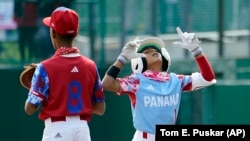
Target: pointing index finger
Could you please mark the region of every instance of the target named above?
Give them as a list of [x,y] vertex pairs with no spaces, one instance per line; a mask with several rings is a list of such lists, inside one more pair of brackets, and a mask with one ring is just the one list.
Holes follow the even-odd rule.
[[178,34],[181,38],[183,40],[184,40],[184,36],[183,32],[180,27],[177,27],[176,30]]
[[142,40],[139,39],[139,36],[138,36],[133,40],[138,44],[140,44]]
[[135,41],[139,39],[139,36],[135,36],[137,37],[133,40]]

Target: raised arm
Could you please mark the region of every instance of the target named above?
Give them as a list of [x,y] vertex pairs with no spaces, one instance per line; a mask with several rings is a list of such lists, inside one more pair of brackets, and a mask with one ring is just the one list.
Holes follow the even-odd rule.
[[199,73],[194,73],[191,75],[192,79],[192,90],[197,89],[214,84],[216,83],[215,76],[214,72],[208,60],[202,51],[200,44],[200,42],[195,33],[189,33],[185,32],[183,33],[181,29],[178,26],[176,29],[179,36],[181,37],[182,41],[176,42],[174,42],[174,44],[186,49],[193,55],[198,66],[200,71]]
[[118,75],[120,72],[120,71],[123,67],[124,66],[120,61],[116,60],[113,65],[110,66],[106,72],[102,80],[102,85],[104,90],[115,92],[119,92],[120,90],[120,85],[118,80],[116,79]]
[[141,41],[136,38],[135,40],[131,41],[128,42],[123,48],[120,54],[116,60],[108,69],[105,74],[105,75],[102,80],[102,83],[104,90],[115,92],[120,92],[121,87],[120,86],[119,81],[116,79],[120,71],[127,62],[134,58],[140,57],[145,55],[138,53],[136,53],[136,49],[139,44]]
[[211,65],[210,64],[208,60],[205,55],[202,52],[196,56],[195,59],[200,71],[200,72],[205,80],[210,81],[214,80],[215,79],[215,75]]

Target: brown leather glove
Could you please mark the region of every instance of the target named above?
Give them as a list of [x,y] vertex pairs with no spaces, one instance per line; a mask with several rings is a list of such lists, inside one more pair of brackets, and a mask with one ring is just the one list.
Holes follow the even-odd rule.
[[26,66],[24,66],[24,69],[21,73],[19,79],[22,86],[27,89],[30,89],[31,83],[32,78],[34,73],[37,66],[37,64],[33,63],[30,64]]

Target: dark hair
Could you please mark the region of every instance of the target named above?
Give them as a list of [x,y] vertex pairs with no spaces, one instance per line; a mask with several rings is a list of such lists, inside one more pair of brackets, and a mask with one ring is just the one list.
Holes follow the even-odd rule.
[[76,36],[77,35],[64,35],[57,33],[57,34],[61,40],[65,41],[66,42],[72,42]]

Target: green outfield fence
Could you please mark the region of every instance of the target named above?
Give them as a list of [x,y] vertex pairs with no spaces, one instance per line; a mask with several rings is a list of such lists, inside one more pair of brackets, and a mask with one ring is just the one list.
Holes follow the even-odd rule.
[[[217,78],[219,79],[217,84],[201,90],[184,94],[182,98],[179,116],[176,124],[250,124],[250,115],[249,111],[250,107],[249,103],[250,99],[249,88],[250,90],[250,81],[246,79],[234,79],[236,80],[223,79]],[[0,131],[1,129],[1,140],[22,141],[37,141],[41,140],[44,123],[38,120],[38,114],[31,116],[27,116],[24,112],[24,104],[28,91],[21,86],[19,80],[19,75],[22,70],[22,67],[16,66],[1,66],[0,71],[1,85],[1,93],[2,95],[0,104],[1,110]],[[128,96],[116,96],[112,93],[105,91],[107,108],[106,112],[102,117],[94,115],[89,125],[91,130],[92,141],[130,141],[135,130],[132,125],[132,120],[130,108],[130,102]],[[121,77],[131,73],[129,64],[120,74]],[[99,68],[101,78],[108,67]],[[241,60],[235,65],[243,66],[244,62],[247,63],[250,61]]]

